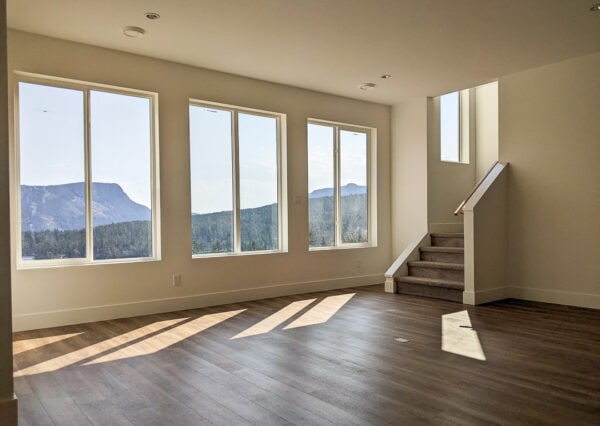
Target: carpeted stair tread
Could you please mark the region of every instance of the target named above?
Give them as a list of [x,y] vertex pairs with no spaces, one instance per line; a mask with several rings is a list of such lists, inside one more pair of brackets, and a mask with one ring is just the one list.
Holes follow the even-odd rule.
[[409,267],[427,268],[442,269],[460,270],[464,270],[464,264],[452,263],[443,262],[425,261],[409,261],[408,264]]
[[462,233],[431,233],[431,237],[440,238],[464,238],[464,234]]
[[453,289],[460,290],[464,290],[464,284],[460,282],[440,279],[426,278],[423,277],[407,276],[396,278],[396,281],[402,283],[416,284],[425,286],[434,287],[440,287]]
[[425,252],[431,252],[452,253],[464,253],[464,248],[462,247],[455,247],[435,246],[426,246],[428,247],[423,247],[419,248],[420,251]]

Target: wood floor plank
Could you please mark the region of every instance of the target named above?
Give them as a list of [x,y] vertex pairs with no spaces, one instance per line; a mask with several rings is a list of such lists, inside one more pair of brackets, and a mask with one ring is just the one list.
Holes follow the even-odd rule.
[[[235,425],[333,424],[337,425],[456,424],[559,424],[600,425],[600,311],[513,300],[473,307],[447,301],[383,293],[381,285],[283,297],[199,309],[18,333],[14,335],[14,366],[21,376],[15,379],[21,425],[197,425],[212,424]],[[485,362],[442,351],[442,315],[466,310],[486,356]],[[302,309],[284,309],[292,303],[316,298],[311,304],[301,303]],[[277,312],[274,325],[269,327],[269,317]],[[301,319],[310,318],[311,325],[300,324]],[[409,340],[404,344],[395,340],[397,336]],[[291,323],[304,326],[285,329]]]

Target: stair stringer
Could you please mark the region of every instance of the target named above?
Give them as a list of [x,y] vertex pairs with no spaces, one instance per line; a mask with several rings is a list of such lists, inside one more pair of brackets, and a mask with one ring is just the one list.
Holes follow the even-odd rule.
[[408,275],[408,261],[415,261],[420,259],[420,255],[419,248],[431,245],[431,240],[430,233],[426,233],[420,238],[415,240],[410,244],[409,244],[388,269],[385,274],[385,292],[392,293],[397,293],[397,284],[395,280],[396,278],[406,276]]

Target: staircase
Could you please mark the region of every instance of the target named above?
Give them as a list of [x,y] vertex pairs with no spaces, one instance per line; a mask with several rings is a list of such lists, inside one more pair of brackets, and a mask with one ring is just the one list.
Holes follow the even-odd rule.
[[396,277],[397,293],[422,296],[454,301],[462,303],[464,286],[464,234],[454,233],[431,233],[431,246],[419,248],[420,260],[408,262],[408,276]]

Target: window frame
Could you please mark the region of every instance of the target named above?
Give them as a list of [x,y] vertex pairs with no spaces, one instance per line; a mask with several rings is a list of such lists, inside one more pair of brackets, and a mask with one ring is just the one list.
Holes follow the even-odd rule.
[[[310,169],[308,154],[308,125],[313,124],[333,128],[333,153],[334,159],[333,163],[334,205],[334,246],[312,247],[308,241],[308,251],[316,251],[346,249],[377,247],[377,165],[376,161],[377,153],[377,128],[344,123],[314,118],[307,118],[307,189]],[[366,134],[366,156],[367,222],[368,238],[366,242],[356,243],[344,243],[342,237],[341,196],[341,167],[340,134],[343,131],[355,132]],[[308,200],[307,212],[308,216],[308,232],[310,229],[310,200]]]
[[[232,206],[233,210],[232,223],[233,231],[232,252],[225,252],[192,254],[193,259],[197,259],[216,257],[241,256],[283,253],[288,252],[287,203],[287,169],[286,165],[287,155],[287,137],[286,114],[277,112],[191,98],[188,101],[188,139],[190,182],[189,192],[190,196],[190,215],[192,214],[191,197],[192,192],[191,171],[191,127],[189,109],[192,106],[231,112],[232,186]],[[239,122],[238,117],[239,113],[276,119],[277,200],[278,208],[278,248],[270,250],[242,251],[241,246],[241,223],[240,190],[239,143]],[[192,237],[192,229],[190,225],[190,237]]]
[[[13,164],[13,218],[15,238],[15,256],[17,269],[33,269],[53,267],[113,264],[160,261],[161,256],[159,150],[158,93],[142,90],[39,74],[20,71],[14,71],[13,98]],[[36,84],[51,87],[81,91],[83,95],[83,112],[84,166],[86,256],[81,258],[23,260],[22,243],[21,194],[20,116],[19,89],[20,83]],[[152,241],[152,256],[145,257],[106,259],[94,259],[92,192],[91,121],[90,95],[92,91],[144,98],[150,100],[149,116],[150,138],[151,225]]]

